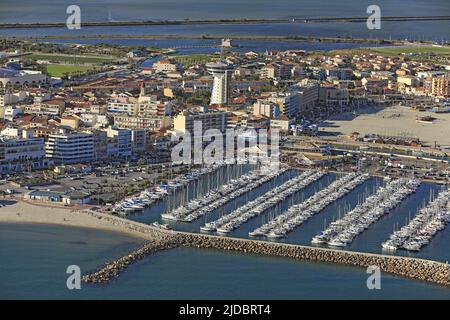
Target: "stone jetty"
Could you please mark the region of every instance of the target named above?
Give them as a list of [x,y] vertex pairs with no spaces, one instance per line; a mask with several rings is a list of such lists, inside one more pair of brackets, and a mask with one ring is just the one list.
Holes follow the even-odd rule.
[[108,263],[100,269],[90,274],[83,275],[82,280],[87,283],[98,283],[107,282],[117,277],[130,265],[157,251],[178,247],[188,247],[232,251],[250,254],[267,255],[309,261],[340,264],[361,267],[377,266],[384,272],[413,279],[430,282],[441,285],[450,286],[450,265],[446,263],[414,258],[355,252],[271,242],[198,234],[164,230],[148,225],[112,216],[89,212],[89,214],[98,218],[111,220],[110,222],[136,232],[142,233],[148,239],[149,234],[153,239],[142,247],[115,261]]
[[450,265],[446,263],[414,258],[373,254],[304,246],[242,239],[220,237],[182,233],[177,238],[180,246],[234,251],[249,254],[267,255],[302,260],[341,264],[366,268],[370,266],[378,266],[382,271],[396,275],[419,280],[430,282],[441,285],[450,286]]
[[93,273],[84,275],[83,274],[82,281],[86,283],[103,283],[108,282],[113,279],[119,276],[121,272],[125,270],[128,266],[135,262],[143,259],[149,255],[158,251],[163,250],[170,249],[173,245],[168,241],[154,241],[146,244],[142,247],[119,259],[115,261],[108,263],[99,270]]

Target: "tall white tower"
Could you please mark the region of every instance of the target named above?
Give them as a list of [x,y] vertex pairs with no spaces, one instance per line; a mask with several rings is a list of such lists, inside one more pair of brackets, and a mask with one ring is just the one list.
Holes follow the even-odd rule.
[[228,103],[230,99],[230,86],[233,66],[224,62],[219,61],[217,62],[209,63],[206,65],[208,72],[214,76],[214,80],[212,93],[211,100],[211,104],[223,105]]

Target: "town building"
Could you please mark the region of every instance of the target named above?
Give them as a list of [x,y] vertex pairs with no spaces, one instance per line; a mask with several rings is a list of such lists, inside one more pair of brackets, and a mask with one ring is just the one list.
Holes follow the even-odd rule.
[[296,117],[298,112],[299,104],[299,95],[295,92],[283,92],[279,93],[276,93],[267,99],[270,103],[274,103],[278,105],[280,109],[280,113],[291,119]]
[[59,116],[64,112],[65,108],[65,101],[62,99],[54,99],[52,100],[47,100],[40,102],[34,104],[29,106],[26,106],[25,111],[25,113],[36,115],[40,115]]
[[4,119],[8,121],[13,121],[14,119],[15,118],[20,115],[24,113],[23,112],[22,108],[15,106],[6,106],[4,110]]
[[319,92],[319,104],[329,107],[336,106],[342,107],[348,105],[350,101],[349,91],[345,89],[340,89],[333,86],[321,86]]
[[211,104],[224,105],[230,102],[231,92],[230,86],[231,82],[231,78],[233,71],[233,66],[229,64],[222,62],[214,62],[206,65],[208,71],[214,78],[212,93],[211,98]]
[[227,125],[227,118],[230,114],[227,112],[218,111],[200,112],[194,112],[184,111],[176,116],[174,119],[174,131],[178,134],[194,133],[194,122],[201,122],[203,132],[210,129],[217,129],[222,132],[225,132]]
[[117,127],[127,129],[146,129],[150,131],[158,131],[165,128],[169,128],[172,125],[173,121],[171,117],[161,116],[156,115],[154,116],[136,116],[118,115],[114,115],[114,123]]
[[46,157],[52,160],[56,163],[64,164],[88,162],[94,160],[95,160],[94,137],[92,133],[71,132],[65,133],[63,129],[59,134],[50,134],[46,143],[45,149],[46,153]]
[[0,107],[3,107],[11,104],[15,104],[20,102],[27,98],[27,94],[25,91],[21,90],[19,91],[14,93],[10,92],[6,92],[0,93]]
[[28,86],[37,86],[43,84],[47,82],[47,76],[40,71],[24,70],[18,70],[10,68],[0,68],[0,88],[6,88]]
[[294,123],[294,119],[290,119],[284,115],[280,115],[279,117],[270,120],[270,128],[276,128],[280,130],[285,132],[289,131],[290,126]]
[[[27,170],[43,169],[47,167],[49,162],[45,159],[44,144],[44,139],[42,138],[31,136],[29,132],[23,131],[23,135],[11,136],[6,136],[2,134],[0,137],[0,172],[2,173],[15,172]],[[18,133],[22,133],[20,129]]]
[[156,72],[161,73],[179,72],[180,71],[182,70],[181,66],[179,64],[172,61],[168,59],[163,59],[165,60],[160,60],[153,64],[153,68]]
[[434,77],[432,80],[432,94],[436,96],[446,97],[450,97],[450,77]]
[[128,158],[132,156],[132,134],[131,130],[125,129],[121,129],[115,126],[111,126],[106,130],[108,139],[107,152],[109,158]]

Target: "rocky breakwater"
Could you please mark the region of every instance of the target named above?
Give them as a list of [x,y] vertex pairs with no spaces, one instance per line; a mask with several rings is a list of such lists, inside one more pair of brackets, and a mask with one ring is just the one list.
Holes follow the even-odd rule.
[[179,246],[215,249],[233,251],[245,253],[266,255],[290,258],[301,260],[317,261],[329,263],[334,263],[361,267],[378,266],[382,271],[396,275],[419,280],[435,283],[441,285],[450,286],[450,264],[415,258],[381,255],[337,250],[302,246],[232,238],[219,237],[196,234],[180,233],[177,236],[176,241]]
[[152,227],[148,225],[114,216],[87,210],[80,212],[95,218],[106,221],[111,224],[124,230],[135,234],[149,240],[140,248],[114,261],[107,263],[96,271],[83,275],[81,280],[85,283],[106,283],[117,277],[129,266],[133,263],[143,259],[149,255],[158,251],[169,249],[177,246],[177,234],[173,232]]
[[158,251],[163,250],[169,249],[174,247],[173,242],[168,240],[156,240],[146,244],[142,247],[119,259],[106,264],[102,268],[95,272],[81,276],[84,283],[104,283],[108,282],[117,277],[130,265],[135,262],[143,259],[149,255]]

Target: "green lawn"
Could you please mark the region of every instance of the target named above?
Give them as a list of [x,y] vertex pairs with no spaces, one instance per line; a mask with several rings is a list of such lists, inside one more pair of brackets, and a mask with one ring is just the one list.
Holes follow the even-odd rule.
[[75,74],[81,72],[86,72],[86,71],[94,69],[94,67],[82,65],[66,65],[54,64],[50,64],[46,66],[48,74],[53,77],[61,77],[65,76],[65,73]]
[[177,62],[185,67],[188,67],[194,65],[200,64],[204,64],[217,60],[218,56],[217,55],[209,54],[195,54],[191,55],[173,56],[170,57],[173,59]]
[[59,54],[48,54],[34,53],[25,57],[34,60],[45,60],[58,63],[65,63],[82,64],[86,63],[95,64],[100,64],[104,62],[110,62],[117,58],[109,56],[79,56]]
[[432,53],[438,55],[450,55],[450,47],[448,46],[443,47],[433,46],[401,46],[397,47],[374,47],[370,48],[370,50],[384,54],[397,55],[405,53],[406,54],[423,54]]

